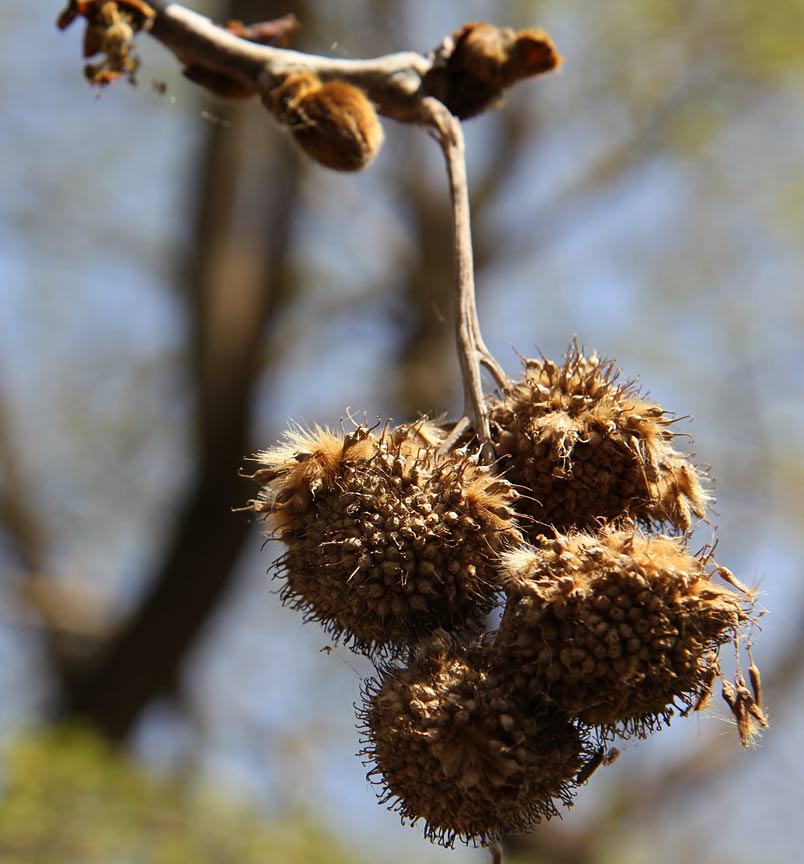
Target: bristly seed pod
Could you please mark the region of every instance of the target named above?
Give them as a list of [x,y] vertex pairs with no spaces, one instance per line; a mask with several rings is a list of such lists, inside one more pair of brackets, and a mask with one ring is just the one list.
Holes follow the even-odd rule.
[[536,823],[557,813],[556,801],[569,806],[575,777],[592,755],[585,732],[547,700],[511,691],[501,679],[490,672],[483,647],[477,644],[460,650],[417,651],[417,659],[407,668],[390,668],[366,685],[360,718],[367,745],[360,755],[372,766],[368,776],[380,789],[380,801],[399,813],[404,821],[423,821],[425,838],[449,847],[457,841],[487,845],[505,833],[531,830]]
[[607,732],[644,734],[668,721],[675,707],[685,711],[703,704],[712,685],[719,646],[735,638],[740,626],[749,620],[754,599],[711,581],[717,570],[705,557],[690,555],[679,540],[665,536],[647,537],[637,531],[606,528],[596,536],[580,533],[543,540],[540,549],[520,549],[503,555],[508,600],[496,640],[497,668],[510,676],[515,684],[547,695],[570,714]]
[[499,594],[497,552],[519,541],[512,505],[515,495],[511,486],[473,458],[457,453],[438,455],[436,428],[420,422],[376,435],[363,426],[344,436],[318,428],[310,432],[292,431],[285,444],[257,456],[262,466],[253,477],[263,488],[252,510],[269,519],[269,528],[288,548],[278,561],[279,574],[285,581],[281,594],[284,601],[322,623],[332,635],[364,653],[397,653],[436,627],[452,631],[480,626]]
[[297,143],[313,158],[324,166],[340,171],[355,171],[366,167],[378,153],[383,142],[383,131],[375,109],[363,91],[342,81],[331,81],[323,83],[313,74],[305,73],[290,76],[271,93],[266,103],[279,121],[288,127]]
[[619,383],[612,363],[582,354],[577,344],[573,344],[562,366],[543,359],[525,359],[524,377],[506,388],[501,399],[492,399],[489,405],[493,438],[508,480],[527,491],[517,508],[535,521],[534,533],[592,528],[604,521],[627,518],[648,526],[663,525],[687,532],[693,516],[703,519],[708,498],[697,469],[672,447],[672,419],[660,406],[641,397],[631,384]]

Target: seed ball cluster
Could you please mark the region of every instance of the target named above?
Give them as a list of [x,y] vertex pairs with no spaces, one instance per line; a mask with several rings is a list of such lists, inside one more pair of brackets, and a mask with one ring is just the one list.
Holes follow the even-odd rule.
[[507,832],[530,831],[542,818],[557,814],[556,801],[569,804],[575,776],[588,757],[586,733],[557,707],[540,696],[532,697],[524,690],[516,692],[489,668],[488,654],[476,646],[418,658],[406,668],[392,668],[367,685],[362,719],[368,747],[360,754],[374,766],[368,775],[384,789],[380,800],[412,822],[423,821],[425,837],[451,847],[456,840],[485,844]]
[[[561,366],[544,359],[526,359],[523,378],[502,388],[502,397],[489,400],[491,443],[499,459],[487,466],[468,434],[450,449],[456,428],[424,421],[380,430],[359,425],[352,433],[294,429],[281,445],[258,454],[260,494],[250,505],[286,549],[276,562],[282,599],[352,649],[370,656],[379,670],[365,687],[360,717],[365,738],[364,756],[381,800],[410,823],[423,823],[425,837],[448,847],[460,841],[488,846],[510,832],[526,831],[558,811],[599,766],[615,758],[605,743],[616,736],[643,736],[666,725],[676,710],[684,714],[704,706],[718,678],[745,747],[768,723],[762,708],[759,673],[751,658],[747,684],[739,668],[733,684],[724,679],[717,654],[723,644],[738,643],[753,614],[754,595],[704,553],[691,554],[686,545],[693,517],[704,518],[708,497],[696,468],[673,447],[672,417],[618,380],[613,365],[572,346]],[[490,612],[505,602],[497,631],[484,632]]]
[[441,439],[434,427],[416,424],[376,435],[363,426],[344,436],[320,429],[293,433],[284,445],[258,455],[262,466],[254,476],[263,488],[252,509],[268,518],[275,535],[285,543],[286,551],[279,560],[283,600],[323,624],[333,636],[368,654],[402,651],[435,627],[453,631],[481,626],[499,591],[498,552],[520,540],[512,505],[516,495],[510,484],[472,457],[456,452],[441,456],[434,444]]
[[629,518],[646,525],[665,524],[681,531],[688,531],[692,517],[704,518],[707,499],[698,472],[671,444],[674,434],[669,428],[673,421],[661,407],[639,396],[632,385],[618,383],[613,364],[585,354],[574,344],[561,366],[545,359],[525,359],[523,378],[503,390],[502,398],[490,401],[490,416],[498,455],[504,458],[505,477],[528,492],[520,504],[520,510],[535,521],[535,533],[594,527],[602,521]]
[[543,540],[540,549],[519,549],[504,555],[508,601],[497,639],[500,668],[509,670],[515,685],[546,694],[570,714],[605,730],[643,734],[668,720],[674,706],[686,711],[700,699],[718,671],[716,648],[734,638],[739,626],[747,620],[752,599],[714,582],[704,559],[689,554],[679,539],[663,536],[648,537],[636,531],[607,528],[594,535],[579,533]]

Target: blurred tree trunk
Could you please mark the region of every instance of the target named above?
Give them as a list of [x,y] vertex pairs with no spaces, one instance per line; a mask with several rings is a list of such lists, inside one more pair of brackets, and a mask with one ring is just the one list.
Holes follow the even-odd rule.
[[[259,137],[264,119],[250,104],[226,106],[229,125],[210,124],[199,167],[194,240],[183,269],[190,350],[189,371],[195,392],[197,464],[194,483],[187,496],[173,536],[138,610],[117,635],[78,671],[63,677],[61,714],[81,718],[116,740],[125,737],[151,699],[175,691],[183,662],[206,621],[230,584],[250,523],[244,514],[232,514],[232,508],[245,502],[253,490],[237,473],[245,455],[254,450],[250,437],[256,386],[261,376],[264,343],[276,314],[292,291],[287,264],[289,241],[300,185],[299,163],[281,142],[271,150]],[[235,0],[217,11],[220,19],[263,20],[286,13],[286,7],[278,3]]]

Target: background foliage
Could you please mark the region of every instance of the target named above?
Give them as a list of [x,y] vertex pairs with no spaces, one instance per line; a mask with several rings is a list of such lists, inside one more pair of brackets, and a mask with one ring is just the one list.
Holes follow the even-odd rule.
[[272,862],[308,862],[312,864],[337,864],[356,861],[353,853],[347,854],[301,814],[284,814],[284,818],[269,822],[245,806],[236,807],[180,778],[162,779],[145,775],[89,731],[75,728],[25,736],[5,753],[4,801],[0,813],[0,856],[5,860],[28,864],[97,864],[134,861],[149,864],[268,864]]

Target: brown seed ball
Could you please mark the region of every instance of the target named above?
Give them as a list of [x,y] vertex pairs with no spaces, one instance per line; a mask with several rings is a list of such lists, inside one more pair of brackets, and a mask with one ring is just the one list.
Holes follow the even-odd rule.
[[320,429],[291,433],[286,444],[257,456],[264,467],[253,476],[264,487],[253,509],[268,518],[273,533],[288,547],[278,564],[285,583],[281,593],[284,601],[322,623],[333,636],[366,653],[397,652],[436,627],[454,630],[481,625],[499,593],[498,552],[519,540],[512,504],[516,495],[511,486],[472,457],[455,453],[441,457],[432,441],[440,440],[437,429],[420,423],[375,435],[363,426],[346,436]]
[[451,847],[456,840],[484,845],[506,833],[531,830],[536,823],[557,813],[556,801],[569,805],[575,778],[588,756],[585,734],[562,712],[543,698],[513,693],[499,677],[490,673],[484,652],[475,644],[472,648],[418,656],[410,667],[388,669],[380,679],[368,682],[361,718],[367,745],[360,755],[373,765],[368,778],[380,787],[380,802],[399,812],[404,822],[424,821],[424,835],[432,841]]
[[383,130],[374,107],[364,92],[350,84],[340,81],[321,82],[315,75],[307,73],[291,76],[272,93],[267,103],[279,121],[288,126],[296,142],[313,158],[324,166],[340,171],[355,171],[366,167],[378,153],[383,143]]
[[502,398],[489,403],[494,441],[509,481],[528,490],[517,508],[535,520],[534,534],[551,527],[559,533],[574,528],[592,528],[601,522],[626,517],[647,525],[663,524],[684,532],[689,529],[692,517],[704,518],[707,497],[696,469],[670,445],[675,434],[669,428],[673,421],[661,407],[638,396],[632,385],[617,383],[617,373],[611,363],[601,361],[595,354],[584,356],[574,344],[561,366],[544,359],[525,359],[523,378],[507,387]]
[[508,600],[497,638],[498,665],[510,675],[515,685],[545,693],[570,714],[605,730],[643,734],[669,720],[674,706],[687,710],[711,687],[719,646],[735,638],[737,629],[747,620],[753,600],[710,581],[717,570],[703,558],[690,555],[679,540],[665,536],[647,537],[635,531],[606,528],[596,536],[580,533],[543,540],[540,549],[520,549],[503,555]]

